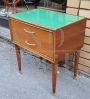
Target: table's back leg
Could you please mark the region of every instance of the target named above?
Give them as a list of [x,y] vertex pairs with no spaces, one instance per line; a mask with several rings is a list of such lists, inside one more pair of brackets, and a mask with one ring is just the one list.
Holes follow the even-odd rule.
[[74,77],[76,78],[78,70],[78,66],[79,60],[80,51],[76,51],[75,53],[75,57],[74,68]]
[[20,47],[15,44],[16,53],[18,65],[19,71],[21,71],[21,58],[20,51]]
[[57,66],[58,65],[54,64],[52,66],[52,90],[54,95],[56,92],[56,84],[57,72]]

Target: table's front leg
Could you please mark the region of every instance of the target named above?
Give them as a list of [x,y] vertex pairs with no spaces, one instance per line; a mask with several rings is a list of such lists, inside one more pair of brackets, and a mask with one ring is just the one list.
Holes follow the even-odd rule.
[[78,65],[79,61],[80,51],[75,51],[75,56],[74,69],[74,77],[76,78],[78,70]]
[[56,84],[57,72],[57,66],[58,65],[54,64],[52,66],[52,90],[54,95],[56,92]]
[[20,47],[19,46],[15,44],[16,53],[18,65],[19,71],[21,71],[21,58],[20,51]]

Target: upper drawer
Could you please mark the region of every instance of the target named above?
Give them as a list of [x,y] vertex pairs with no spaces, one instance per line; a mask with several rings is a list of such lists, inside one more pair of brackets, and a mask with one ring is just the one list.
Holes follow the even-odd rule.
[[88,0],[84,0],[86,1],[82,0],[81,3],[80,8],[90,9],[90,1]]
[[67,6],[72,7],[78,8],[79,6],[80,0],[67,0]]
[[38,52],[38,55],[42,55],[42,57],[45,57],[43,58],[47,57],[52,59],[53,57],[53,33],[51,32],[46,31],[30,25],[31,24],[24,23],[20,21],[14,20],[10,20],[11,35],[13,42],[17,44],[22,47],[24,47],[24,48],[37,54]]

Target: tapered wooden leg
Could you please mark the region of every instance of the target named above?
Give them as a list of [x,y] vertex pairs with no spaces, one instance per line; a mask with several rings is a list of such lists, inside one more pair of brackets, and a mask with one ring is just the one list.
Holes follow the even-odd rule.
[[21,58],[20,51],[20,47],[16,45],[15,44],[16,53],[18,65],[19,71],[21,71]]
[[80,52],[78,51],[75,52],[75,56],[74,69],[74,76],[76,79],[78,69],[78,65]]
[[56,84],[57,72],[57,68],[56,64],[53,64],[52,67],[52,91],[54,95],[56,92]]

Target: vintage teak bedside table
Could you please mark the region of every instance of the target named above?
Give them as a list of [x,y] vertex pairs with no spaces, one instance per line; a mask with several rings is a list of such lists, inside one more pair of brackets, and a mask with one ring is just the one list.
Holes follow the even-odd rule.
[[9,15],[9,23],[11,34],[11,39],[12,41],[15,45],[17,58],[19,70],[21,70],[21,64],[20,51],[20,47],[21,47],[43,58],[47,60],[52,63],[52,90],[54,94],[56,91],[56,82],[57,68],[56,64],[61,61],[64,60],[66,52],[67,53],[74,53],[75,55],[75,61],[74,72],[74,76],[78,75],[77,74],[78,63],[79,57],[79,51],[83,45],[84,41],[85,29],[86,22],[86,18],[80,17],[58,12],[42,9],[35,9],[31,10],[27,10],[29,11]]

